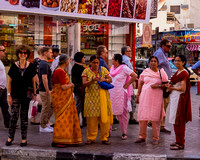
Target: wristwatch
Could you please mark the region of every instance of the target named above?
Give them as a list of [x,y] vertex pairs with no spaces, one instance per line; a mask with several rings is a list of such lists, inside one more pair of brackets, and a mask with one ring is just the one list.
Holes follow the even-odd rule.
[[12,94],[8,93],[7,93],[8,96]]

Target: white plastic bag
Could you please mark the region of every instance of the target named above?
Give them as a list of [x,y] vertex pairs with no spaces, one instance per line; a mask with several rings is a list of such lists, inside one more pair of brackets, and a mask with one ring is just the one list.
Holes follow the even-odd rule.
[[28,118],[30,119],[35,117],[37,114],[37,108],[38,102],[33,100],[31,100],[29,104]]

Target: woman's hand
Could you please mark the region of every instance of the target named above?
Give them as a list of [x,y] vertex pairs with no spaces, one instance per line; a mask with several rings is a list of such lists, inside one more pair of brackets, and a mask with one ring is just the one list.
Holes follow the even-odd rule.
[[72,83],[70,83],[72,89],[73,88],[76,86]]
[[36,101],[36,95],[33,95],[33,100]]
[[129,85],[129,84],[126,83],[123,87],[125,89],[127,89]]
[[156,89],[160,87],[160,84],[158,83],[156,83],[150,86],[154,89]]
[[103,81],[107,82],[106,78],[104,78],[100,77],[99,80],[99,82],[103,82]]
[[11,95],[8,95],[7,97],[7,101],[9,106],[12,106],[12,102],[13,103]]
[[138,105],[139,103],[139,95],[136,95],[135,103],[136,102]]

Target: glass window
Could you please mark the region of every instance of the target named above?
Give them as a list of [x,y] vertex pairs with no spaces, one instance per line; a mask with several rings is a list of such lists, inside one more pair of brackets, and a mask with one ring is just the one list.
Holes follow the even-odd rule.
[[176,5],[178,6],[170,6],[170,12],[174,12],[176,14],[180,14],[180,5]]

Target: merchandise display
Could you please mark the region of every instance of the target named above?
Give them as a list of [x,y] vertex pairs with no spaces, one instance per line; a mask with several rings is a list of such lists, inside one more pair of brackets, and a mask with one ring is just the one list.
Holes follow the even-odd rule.
[[93,14],[95,15],[106,16],[107,12],[107,4],[108,4],[107,0],[94,0],[94,7]]
[[21,2],[22,6],[23,6],[27,8],[30,8],[35,7],[39,8],[40,2],[40,0],[22,0],[22,4]]

